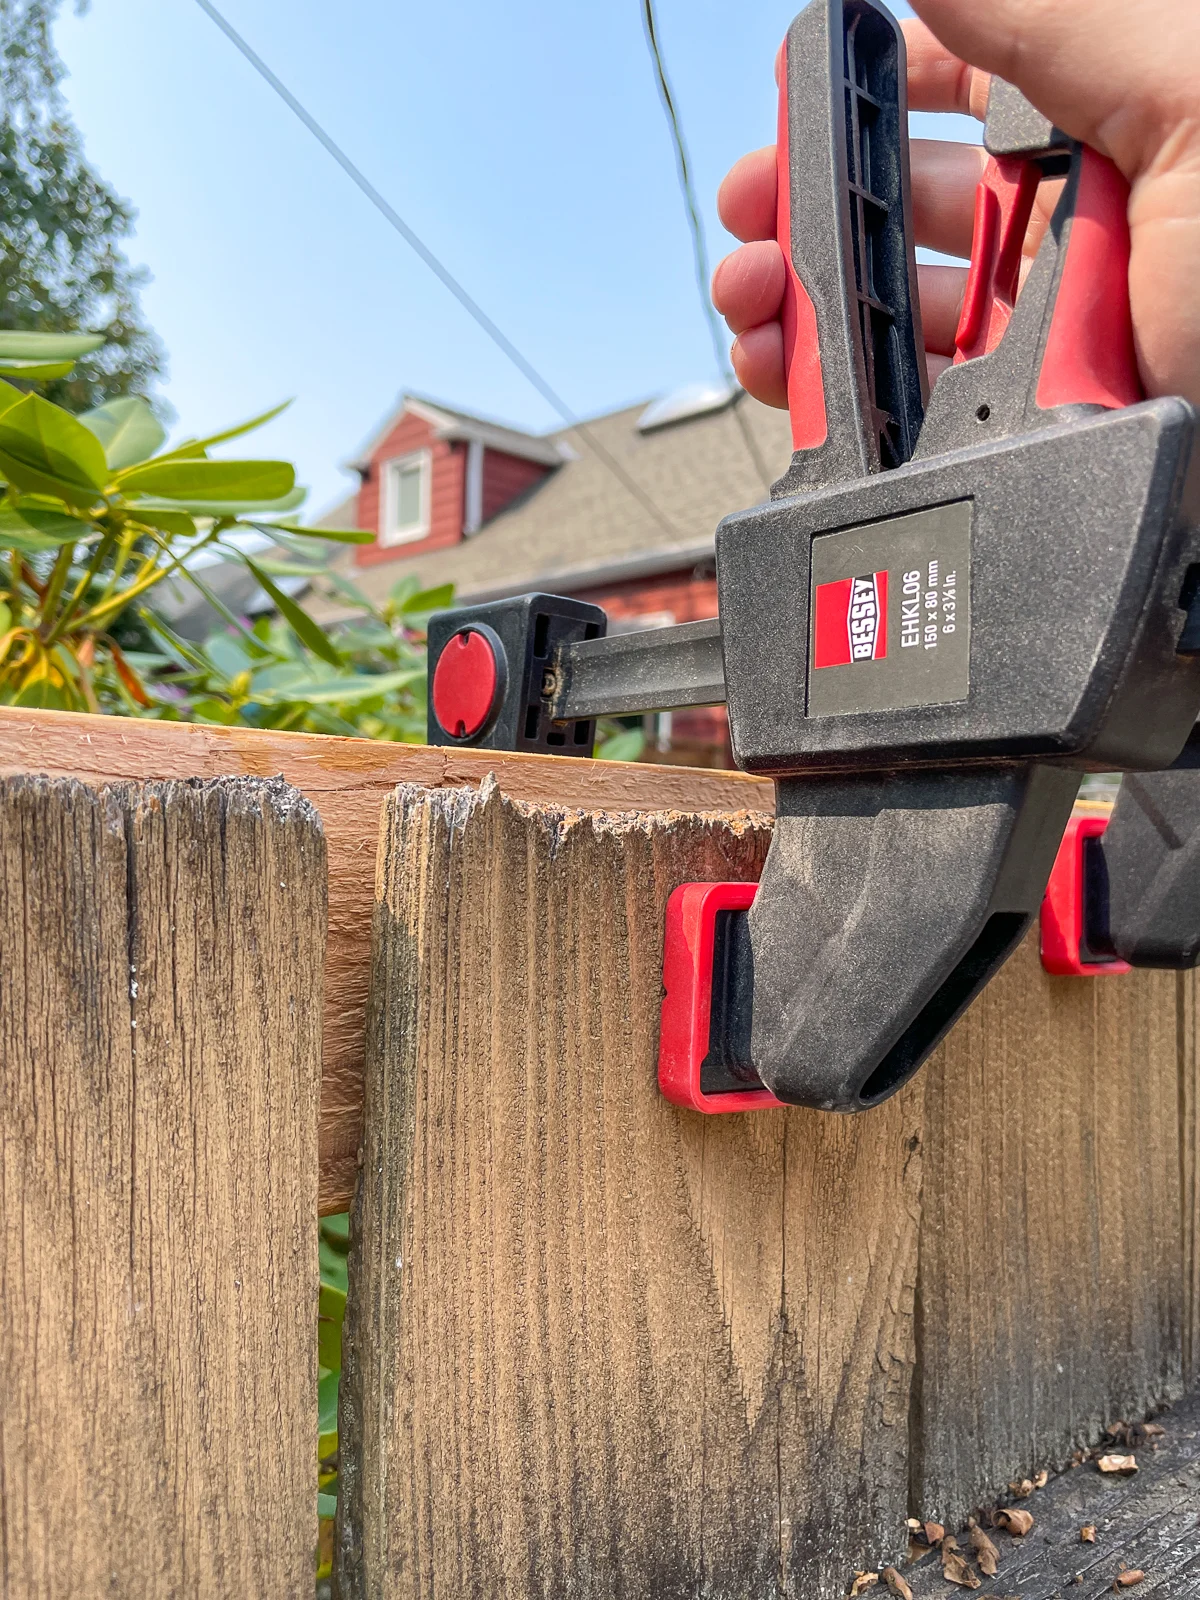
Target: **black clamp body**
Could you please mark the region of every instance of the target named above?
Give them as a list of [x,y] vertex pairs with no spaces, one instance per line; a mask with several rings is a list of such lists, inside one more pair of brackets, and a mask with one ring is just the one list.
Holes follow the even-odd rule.
[[[548,754],[591,756],[596,728],[592,718],[556,719],[551,715],[558,659],[564,645],[605,637],[608,617],[600,607],[565,597],[536,593],[434,614],[428,628],[428,742],[432,745],[455,745]],[[476,659],[457,662],[451,641],[473,635],[480,641]],[[488,696],[479,693],[479,661],[487,668],[485,649],[494,664],[495,680]]]
[[[956,363],[927,395],[911,226],[904,37],[880,0],[814,0],[790,27],[781,66],[779,232],[786,270],[783,328],[795,454],[770,503],[725,519],[716,533],[720,624],[661,630],[661,640],[565,642],[541,686],[547,724],[562,731],[571,716],[727,701],[737,762],[777,782],[777,826],[752,908],[724,913],[716,948],[706,1095],[764,1086],[780,1102],[851,1112],[877,1104],[907,1080],[1021,939],[1036,915],[1083,771],[1166,769],[1176,760],[1200,711],[1200,488],[1196,413],[1181,399],[1141,400],[1128,310],[1126,192],[1114,168],[1049,125],[1006,84],[994,83],[985,140],[993,158],[983,180]],[[1062,198],[1018,300],[1022,245],[1040,179],[1065,175]],[[1110,927],[1096,936],[1128,956],[1116,859],[1110,861]],[[478,742],[509,740],[517,723],[500,714]],[[431,665],[444,638],[431,630]]]
[[[920,331],[893,267],[890,303],[863,242],[862,209],[912,263],[906,171],[896,163],[873,176],[876,151],[857,121],[892,94],[903,120],[903,43],[871,0],[819,0],[798,17],[787,38],[784,102],[791,138],[789,252],[796,333],[791,368],[813,358],[804,323],[817,332],[823,406],[792,407],[798,450],[770,505],[726,519],[717,533],[717,564],[731,730],[738,764],[778,779],[777,829],[734,978],[751,993],[725,1008],[742,1033],[718,1041],[721,1061],[748,1064],[779,1100],[849,1111],[875,1104],[902,1085],[1022,937],[1034,918],[1083,770],[1162,767],[1173,761],[1200,709],[1200,666],[1184,639],[1188,572],[1200,559],[1200,486],[1193,463],[1196,414],[1178,399],[1139,404],[1118,289],[1112,323],[1092,297],[1090,333],[1079,316],[1080,274],[1094,274],[1097,242],[1120,254],[1121,193],[1094,153],[1070,144],[998,84],[998,149],[980,198],[974,266],[958,343],[965,360],[942,375],[926,416],[913,425],[909,330]],[[1066,170],[1067,183],[1052,225],[1018,301],[1020,247],[1039,176]],[[1124,367],[1084,341],[1127,347]],[[833,187],[833,206],[810,203],[820,182]],[[828,111],[823,148],[814,108],[823,95]]]
[[1111,819],[1102,837],[1087,841],[1091,849],[1085,860],[1083,931],[1087,947],[1102,959],[1123,961],[1134,967],[1185,970],[1200,966],[1200,729],[1194,729],[1173,767],[1163,772],[1130,774],[1123,781]]

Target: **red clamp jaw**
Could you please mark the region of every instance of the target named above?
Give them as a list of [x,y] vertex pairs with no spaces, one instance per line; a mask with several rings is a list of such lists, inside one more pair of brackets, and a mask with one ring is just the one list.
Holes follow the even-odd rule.
[[[758,886],[752,883],[695,883],[680,885],[672,894],[667,904],[664,951],[664,997],[661,1015],[659,1066],[659,1086],[664,1096],[676,1105],[710,1115],[782,1107],[782,1103],[763,1087],[709,1089],[704,1086],[711,1076],[714,969],[719,918],[722,914],[744,912],[753,904]],[[715,1076],[727,1083],[730,1075],[718,1067]]]
[[1092,977],[1122,975],[1132,970],[1126,962],[1090,951],[1088,947],[1088,859],[1090,851],[1104,834],[1109,820],[1107,815],[1076,813],[1068,823],[1047,887],[1040,914],[1040,942],[1042,965],[1047,973],[1060,976]]

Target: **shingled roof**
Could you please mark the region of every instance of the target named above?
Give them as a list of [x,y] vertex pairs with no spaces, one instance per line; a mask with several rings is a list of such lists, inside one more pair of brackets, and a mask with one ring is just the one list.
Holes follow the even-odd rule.
[[[784,472],[792,454],[788,417],[740,393],[732,404],[641,433],[638,427],[645,403],[589,420],[585,428],[650,500],[654,511],[632,492],[573,428],[538,437],[567,457],[540,485],[460,544],[353,570],[354,581],[373,599],[382,598],[407,569],[417,573],[425,587],[453,581],[459,600],[470,602],[538,589],[571,591],[696,564],[712,554],[715,528],[725,514],[765,499],[770,480]],[[347,526],[355,505],[352,499],[320,520],[326,526]],[[760,476],[742,433],[744,419],[768,471],[768,482]],[[310,609],[321,620],[331,620],[345,610],[339,603],[319,603],[314,595]],[[353,554],[348,550],[342,559],[349,568]]]

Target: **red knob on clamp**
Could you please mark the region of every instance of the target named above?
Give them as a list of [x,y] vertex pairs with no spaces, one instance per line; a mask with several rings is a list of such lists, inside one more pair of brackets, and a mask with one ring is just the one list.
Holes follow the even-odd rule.
[[503,644],[492,629],[476,625],[461,628],[451,637],[438,658],[431,687],[431,697],[434,714],[443,731],[453,739],[464,741],[476,738],[485,732],[497,713],[503,700],[507,673]]

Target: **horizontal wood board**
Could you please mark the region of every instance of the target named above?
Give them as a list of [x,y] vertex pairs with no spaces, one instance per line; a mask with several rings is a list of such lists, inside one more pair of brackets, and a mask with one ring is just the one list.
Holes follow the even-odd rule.
[[324,1214],[346,1209],[352,1196],[362,1124],[362,1055],[380,802],[401,781],[435,788],[477,784],[494,771],[507,792],[524,799],[599,809],[704,811],[773,810],[773,785],[740,774],[633,763],[617,763],[402,745],[334,737],[0,708],[0,776],[28,773],[73,777],[92,784],[120,780],[209,778],[228,774],[284,778],[315,804],[324,825],[329,861],[329,918],[325,992],[325,1040],[322,1083],[320,1206]]

